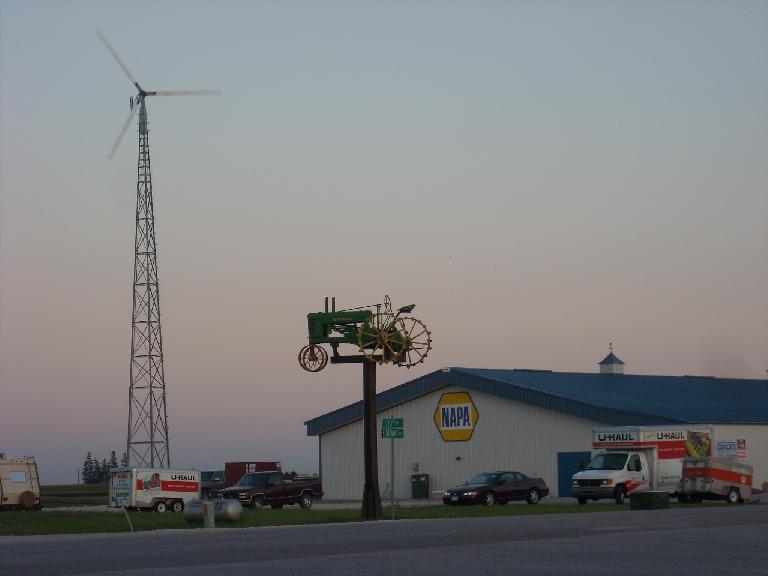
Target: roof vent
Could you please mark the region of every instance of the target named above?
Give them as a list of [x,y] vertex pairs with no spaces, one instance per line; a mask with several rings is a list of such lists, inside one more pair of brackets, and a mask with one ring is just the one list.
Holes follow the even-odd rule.
[[600,372],[602,374],[623,374],[624,362],[619,359],[613,352],[613,347],[612,342],[609,345],[609,353],[603,360],[599,362]]

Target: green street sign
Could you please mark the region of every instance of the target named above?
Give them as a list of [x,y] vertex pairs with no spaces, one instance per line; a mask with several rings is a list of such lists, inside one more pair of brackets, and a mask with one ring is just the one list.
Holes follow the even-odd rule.
[[404,438],[404,430],[401,428],[383,428],[382,431],[382,438],[399,439]]
[[383,418],[382,421],[382,429],[403,428],[404,426],[404,418]]

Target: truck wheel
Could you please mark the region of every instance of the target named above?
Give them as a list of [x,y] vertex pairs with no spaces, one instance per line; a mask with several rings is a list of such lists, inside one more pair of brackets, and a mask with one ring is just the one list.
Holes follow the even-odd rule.
[[528,495],[527,500],[526,500],[528,504],[536,504],[539,502],[540,498],[539,491],[535,488],[531,488]]
[[182,512],[184,508],[184,502],[180,500],[176,500],[171,503],[170,510],[174,512]]
[[300,507],[306,509],[307,509],[311,508],[312,504],[312,494],[308,492],[304,492],[299,503]]
[[484,495],[482,502],[483,505],[488,506],[493,506],[495,503],[495,494],[492,492],[488,492],[488,493]]
[[616,487],[614,494],[615,503],[618,505],[623,505],[625,501],[626,497],[626,489],[622,484]]
[[727,502],[730,504],[734,504],[740,502],[740,493],[738,489],[731,487],[727,494]]
[[678,494],[677,497],[678,502],[681,503],[685,504],[689,502],[689,498],[688,494]]
[[254,496],[252,500],[252,505],[254,509],[254,510],[258,510],[262,509],[264,505],[263,496]]
[[578,504],[581,505],[586,505],[588,501],[589,500],[585,497],[580,497],[582,496],[578,497],[577,498]]
[[159,501],[155,504],[154,508],[157,513],[162,513],[166,512],[167,508],[165,501]]

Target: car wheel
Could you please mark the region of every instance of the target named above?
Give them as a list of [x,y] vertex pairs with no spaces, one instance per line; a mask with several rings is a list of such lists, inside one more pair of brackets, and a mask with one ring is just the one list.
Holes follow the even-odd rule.
[[166,512],[167,508],[165,501],[158,501],[155,505],[154,510],[159,513],[163,513]]
[[618,505],[623,505],[625,501],[626,497],[626,488],[622,485],[620,485],[615,488],[614,497],[615,503]]
[[495,494],[493,492],[489,492],[483,496],[483,502],[482,500],[483,505],[488,506],[492,506],[494,505],[496,500],[495,498]]
[[730,504],[734,504],[740,502],[740,491],[736,488],[730,488],[727,494],[727,502]]
[[537,488],[531,488],[528,495],[527,500],[526,500],[528,504],[536,504],[539,502],[540,498],[539,492]]
[[176,500],[171,503],[170,510],[173,512],[182,512],[184,508],[184,504],[183,501],[177,500]]
[[586,505],[588,501],[589,500],[585,497],[579,497],[577,498],[579,506],[580,505]]
[[306,509],[307,509],[311,508],[312,504],[312,494],[308,492],[304,492],[299,503],[300,507]]
[[264,505],[263,500],[263,496],[254,496],[252,500],[252,506],[254,510],[260,510],[262,509]]

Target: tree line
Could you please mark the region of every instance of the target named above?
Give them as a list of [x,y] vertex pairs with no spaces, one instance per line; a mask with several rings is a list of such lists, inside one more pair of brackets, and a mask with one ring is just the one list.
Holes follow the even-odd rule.
[[[81,469],[81,479],[84,484],[104,484],[110,482],[110,469],[118,467],[118,461],[115,451],[111,451],[109,459],[104,458],[100,461],[96,458],[94,458],[90,450],[86,456]],[[127,453],[123,453],[119,465],[122,467],[128,467],[128,458]]]

